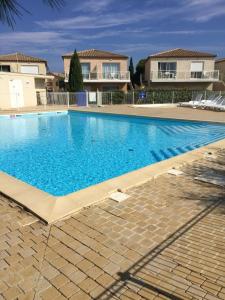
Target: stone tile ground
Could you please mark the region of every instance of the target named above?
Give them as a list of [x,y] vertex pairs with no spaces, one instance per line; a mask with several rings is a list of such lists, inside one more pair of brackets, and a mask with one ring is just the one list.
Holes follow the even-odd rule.
[[225,298],[225,189],[208,184],[198,182],[193,178],[197,174],[211,170],[225,175],[225,152],[219,151],[217,161],[211,161],[204,159],[194,164],[183,167],[184,175],[179,177],[165,174],[143,185],[133,188],[127,192],[132,197],[121,204],[108,200],[83,210],[69,218],[53,225],[47,226],[3,196],[0,197],[0,299],[47,299],[69,299],[73,300],[100,299],[119,299],[123,300],[140,299],[203,299],[212,300]]

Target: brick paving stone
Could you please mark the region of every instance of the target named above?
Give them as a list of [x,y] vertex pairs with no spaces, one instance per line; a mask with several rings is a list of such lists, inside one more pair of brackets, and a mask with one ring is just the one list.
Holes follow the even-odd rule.
[[77,270],[77,271],[69,275],[68,274],[69,279],[75,283],[75,284],[79,284],[81,282],[86,279],[87,275],[83,272],[79,270]]
[[64,275],[68,276],[73,273],[77,271],[78,271],[77,267],[76,267],[73,265],[69,263],[59,269],[59,271],[63,273]]
[[114,278],[109,275],[105,273],[101,275],[96,279],[97,282],[106,288],[110,286],[114,281]]
[[40,298],[44,300],[50,300],[55,299],[61,295],[59,291],[55,288],[52,286],[50,287],[41,293],[40,294]]
[[108,264],[104,267],[103,266],[103,270],[107,273],[111,275],[113,275],[119,272],[120,271],[120,267],[118,265],[111,262]]
[[96,266],[95,266],[92,268],[87,270],[86,273],[89,277],[95,280],[97,278],[105,272],[103,270]]
[[52,285],[58,289],[60,288],[69,282],[69,280],[65,275],[61,274],[58,275],[51,280],[50,281]]
[[16,287],[12,287],[10,288],[6,291],[3,293],[3,297],[7,300],[10,300],[15,299],[22,293],[20,289]]
[[90,278],[87,278],[84,280],[79,284],[78,284],[80,288],[88,294],[99,285],[96,282]]
[[86,271],[90,269],[95,265],[89,261],[85,259],[76,264],[76,267],[82,271],[84,272],[88,272]]
[[33,300],[35,296],[35,292],[33,291],[31,291],[24,294],[20,295],[19,294],[18,300]]
[[71,297],[80,290],[78,286],[72,282],[71,282],[67,283],[68,284],[62,286],[60,289],[60,291],[66,298],[70,298]]
[[96,287],[90,291],[90,296],[95,299],[96,298],[102,294],[102,292],[103,294],[105,290],[104,287],[103,287],[99,285],[96,286],[98,287]]
[[91,300],[91,297],[89,295],[82,291],[80,291],[74,295],[69,299],[73,300]]

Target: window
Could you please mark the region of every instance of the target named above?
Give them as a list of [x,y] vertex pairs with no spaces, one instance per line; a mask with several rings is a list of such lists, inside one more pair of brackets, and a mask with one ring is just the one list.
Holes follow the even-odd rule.
[[118,63],[103,63],[103,79],[119,79],[120,75],[120,64]]
[[83,79],[89,79],[90,73],[90,63],[81,63],[81,64]]
[[191,65],[191,78],[202,78],[203,74],[204,63],[202,62],[192,62]]
[[158,77],[161,78],[174,78],[176,77],[177,63],[175,62],[158,62]]
[[0,65],[0,71],[3,72],[10,72],[10,65]]
[[21,73],[28,74],[39,74],[39,67],[36,65],[22,65],[21,68]]

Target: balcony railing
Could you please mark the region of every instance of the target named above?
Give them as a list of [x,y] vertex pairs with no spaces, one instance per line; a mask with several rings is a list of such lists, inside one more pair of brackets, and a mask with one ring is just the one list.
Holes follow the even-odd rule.
[[[83,78],[84,82],[87,81],[125,81],[130,81],[130,72],[126,71],[127,72],[107,72],[99,73],[97,72],[83,73]],[[69,76],[69,74],[65,74],[65,81],[68,82]]]
[[179,72],[171,70],[172,71],[163,71],[151,72],[151,75],[150,80],[154,82],[155,81],[218,81],[219,79],[219,71],[217,70],[213,71],[193,72]]

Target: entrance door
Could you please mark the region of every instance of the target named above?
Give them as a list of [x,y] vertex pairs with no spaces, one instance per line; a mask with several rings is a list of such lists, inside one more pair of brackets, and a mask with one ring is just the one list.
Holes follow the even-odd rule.
[[97,104],[97,93],[95,92],[91,92],[87,93],[89,94],[89,104]]
[[11,102],[11,107],[14,108],[23,107],[24,105],[23,90],[22,81],[20,80],[10,80],[9,83],[10,96]]

